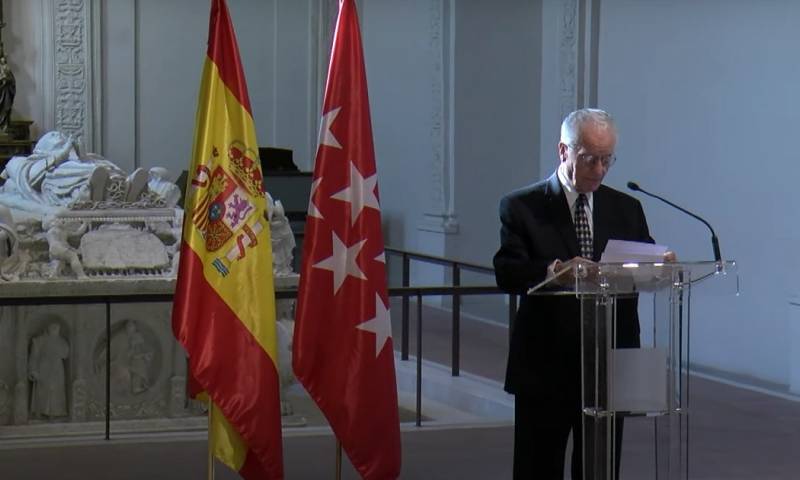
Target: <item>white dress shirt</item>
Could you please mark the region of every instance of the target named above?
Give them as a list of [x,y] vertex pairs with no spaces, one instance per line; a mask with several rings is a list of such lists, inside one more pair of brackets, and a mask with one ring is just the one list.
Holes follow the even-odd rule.
[[[565,193],[573,223],[575,222],[575,204],[579,195],[573,184],[571,179],[567,176],[562,162],[557,171],[558,178]],[[585,208],[590,230],[593,236],[593,218],[592,214],[593,208],[593,192],[585,193],[587,200],[587,204]]]

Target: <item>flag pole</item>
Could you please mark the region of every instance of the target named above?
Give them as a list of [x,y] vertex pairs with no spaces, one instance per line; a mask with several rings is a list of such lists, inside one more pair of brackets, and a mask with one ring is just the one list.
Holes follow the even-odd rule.
[[212,419],[214,408],[213,402],[209,395],[208,402],[208,427],[207,442],[208,446],[207,457],[207,476],[208,480],[214,480],[215,476],[214,465],[213,444],[212,427]]
[[336,465],[335,480],[341,480],[342,462],[342,446],[341,442],[337,437],[336,446]]

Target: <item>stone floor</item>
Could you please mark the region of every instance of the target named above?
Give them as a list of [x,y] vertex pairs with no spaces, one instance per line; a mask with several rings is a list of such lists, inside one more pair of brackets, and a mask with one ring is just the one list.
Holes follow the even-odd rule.
[[[739,479],[800,479],[800,399],[771,395],[700,377],[691,379],[691,437],[690,478],[708,480]],[[68,442],[19,444],[4,443],[0,426],[0,480],[43,479],[198,479],[206,476],[205,444],[202,432],[120,436],[109,442],[89,439]],[[403,479],[492,479],[511,478],[512,426],[505,424],[440,427],[430,423],[419,428],[410,423],[403,426]],[[287,479],[333,479],[335,441],[326,429],[287,430],[284,440],[284,459]],[[507,330],[500,326],[464,319],[461,328],[463,370],[500,381],[503,373]],[[650,419],[633,419],[626,423],[622,470],[622,478],[633,480],[653,478],[650,472],[652,452],[648,446],[652,435]],[[423,358],[446,364],[450,362],[450,334],[449,317],[429,308],[424,308]],[[399,308],[394,304],[395,342],[399,349]],[[345,460],[342,479],[358,479],[350,464]],[[216,479],[233,479],[239,477],[219,466]]]

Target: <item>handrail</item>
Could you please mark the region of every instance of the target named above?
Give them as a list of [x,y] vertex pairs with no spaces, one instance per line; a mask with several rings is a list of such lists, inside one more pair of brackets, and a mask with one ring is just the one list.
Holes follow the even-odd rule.
[[[423,263],[440,265],[451,269],[452,287],[429,287],[434,290],[429,290],[425,287],[418,287],[426,290],[419,290],[421,295],[452,295],[452,344],[451,361],[452,375],[457,377],[460,373],[460,335],[461,295],[484,294],[491,294],[504,293],[498,288],[493,286],[475,287],[469,287],[465,289],[461,285],[461,271],[468,270],[488,274],[495,274],[493,268],[470,262],[455,260],[424,253],[403,250],[387,246],[384,250],[389,254],[401,256],[402,260],[402,288],[410,288],[410,269],[412,260],[419,261]],[[402,314],[401,335],[401,360],[409,360],[409,335],[410,331],[409,316],[409,298],[413,295],[409,292],[403,293],[403,291],[390,288],[390,296],[403,296],[401,310]],[[510,295],[509,307],[509,318],[512,319],[516,311],[516,295]],[[439,288],[441,293],[436,293],[435,288]],[[468,288],[476,288],[475,292]]]
[[442,265],[457,265],[467,269],[494,275],[494,269],[491,267],[470,262],[458,260],[449,259],[424,253],[405,250],[387,246],[383,249],[388,253],[405,256],[414,259],[426,261],[428,263],[432,263]]

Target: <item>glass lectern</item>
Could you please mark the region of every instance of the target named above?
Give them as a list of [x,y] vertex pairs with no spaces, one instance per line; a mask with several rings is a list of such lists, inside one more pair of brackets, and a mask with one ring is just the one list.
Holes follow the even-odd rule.
[[[625,417],[649,417],[652,422],[652,474],[636,477],[670,480],[688,480],[689,417],[688,413],[689,333],[692,293],[703,294],[710,285],[709,292],[730,295],[738,294],[738,277],[735,261],[720,262],[599,264],[577,264],[531,289],[528,295],[575,295],[581,306],[581,341],[583,432],[583,480],[613,480],[618,474],[621,419]],[[652,312],[642,316],[641,346],[637,348],[617,348],[618,301],[635,298],[640,294],[652,295]],[[649,310],[650,306],[640,299],[639,312]]]

